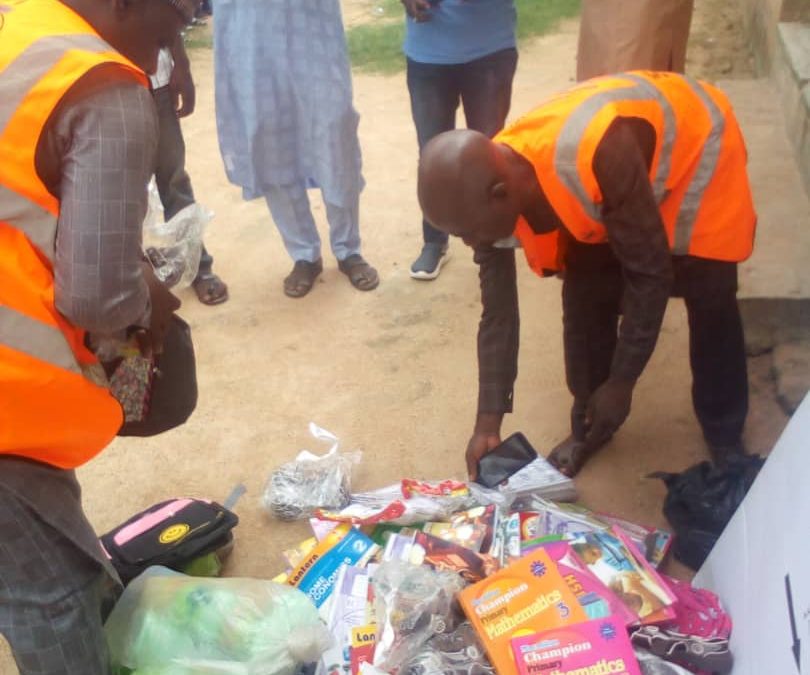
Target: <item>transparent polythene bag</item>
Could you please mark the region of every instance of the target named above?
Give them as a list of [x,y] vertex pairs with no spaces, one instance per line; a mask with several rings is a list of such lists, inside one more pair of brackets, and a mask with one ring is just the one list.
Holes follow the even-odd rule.
[[293,675],[300,664],[316,662],[331,643],[331,638],[316,609],[304,593],[292,587],[265,580],[245,578],[213,578],[191,577],[160,567],[152,567],[130,583],[112,612],[105,626],[112,664],[118,672],[182,675],[186,672],[204,675]]
[[457,573],[434,570],[428,567],[399,561],[388,561],[380,565],[373,574],[372,581],[374,590],[378,632],[373,665],[377,668],[387,672],[395,672],[405,663],[415,656],[429,638],[439,633],[452,632],[459,620],[458,608],[454,601],[455,594],[465,586],[464,582]]
[[262,496],[262,504],[271,515],[282,520],[294,520],[312,517],[318,509],[341,509],[350,502],[352,467],[360,461],[362,455],[359,451],[344,453],[339,451],[339,439],[332,433],[311,422],[308,429],[315,439],[331,446],[326,454],[316,455],[307,450],[301,451],[293,461],[283,464],[271,473]]
[[164,213],[154,181],[149,184],[148,210],[143,227],[143,246],[145,254],[152,265],[158,278],[169,286],[181,288],[189,286],[197,276],[202,252],[204,229],[213,216],[212,212],[196,202],[184,208],[167,221],[164,221]]

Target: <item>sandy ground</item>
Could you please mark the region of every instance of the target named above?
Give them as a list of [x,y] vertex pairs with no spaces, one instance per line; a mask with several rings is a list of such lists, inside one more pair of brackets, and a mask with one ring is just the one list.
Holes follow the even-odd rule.
[[[281,280],[291,267],[263,202],[243,203],[240,192],[226,181],[218,153],[213,104],[213,69],[209,50],[192,54],[198,89],[198,109],[183,125],[189,150],[188,165],[199,200],[216,212],[207,239],[218,272],[230,283],[231,302],[215,308],[201,306],[186,290],[182,314],[192,325],[198,356],[200,403],[187,426],[150,440],[119,440],[81,472],[87,513],[101,532],[157,501],[182,494],[223,500],[235,483],[244,483],[249,491],[237,507],[241,520],[229,574],[270,577],[282,569],[281,551],[309,533],[305,524],[282,524],[265,517],[259,501],[269,471],[304,448],[312,448],[306,427],[310,419],[338,434],[347,449],[361,448],[364,454],[353,484],[360,489],[379,487],[409,476],[428,479],[464,476],[463,450],[472,427],[476,394],[475,336],[479,310],[477,275],[469,253],[456,241],[452,248],[454,258],[435,283],[417,283],[408,278],[407,267],[420,248],[419,212],[413,193],[417,154],[404,77],[356,76],[355,101],[362,116],[361,133],[367,186],[362,201],[363,250],[383,276],[380,288],[369,295],[352,290],[326,250],[324,279],[305,300],[290,300],[281,293]],[[671,302],[658,348],[637,389],[633,414],[611,445],[581,474],[578,484],[584,503],[642,522],[662,525],[663,486],[644,477],[652,470],[680,470],[706,456],[690,404],[685,315],[680,302]],[[535,279],[521,262],[522,345],[515,413],[507,418],[503,431],[522,430],[544,452],[566,434],[570,401],[563,374],[559,281]],[[512,111],[521,112],[573,79],[577,23],[567,22],[555,33],[522,49]],[[755,400],[746,435],[752,451],[767,451],[785,420],[766,394]],[[753,364],[754,389],[768,390],[767,365]],[[325,241],[324,211],[318,195],[311,195]],[[372,2],[348,3],[346,11],[365,11]]]

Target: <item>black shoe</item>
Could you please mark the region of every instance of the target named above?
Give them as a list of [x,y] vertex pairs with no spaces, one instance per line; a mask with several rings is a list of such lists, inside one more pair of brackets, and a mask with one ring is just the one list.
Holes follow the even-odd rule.
[[410,269],[410,276],[415,279],[424,280],[434,280],[439,276],[441,269],[450,257],[447,244],[431,243],[425,243],[419,257],[415,260]]

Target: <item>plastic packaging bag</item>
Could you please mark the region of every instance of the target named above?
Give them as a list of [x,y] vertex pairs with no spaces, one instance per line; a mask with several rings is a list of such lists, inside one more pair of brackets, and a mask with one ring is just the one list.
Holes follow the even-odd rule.
[[297,589],[263,580],[240,578],[203,578],[189,577],[162,567],[152,567],[129,584],[104,626],[114,667],[131,669],[138,673],[178,673],[248,675],[293,675],[298,665],[317,661],[332,641],[310,600]]
[[539,457],[510,477],[506,483],[495,489],[489,489],[474,483],[469,484],[473,494],[482,506],[491,503],[508,508],[514,500],[531,496],[536,496],[557,501],[574,501],[578,497],[574,481],[557,470],[544,457]]
[[675,557],[688,566],[696,570],[701,566],[752,484],[765,460],[756,455],[729,456],[725,467],[716,467],[706,460],[680,473],[653,473],[650,477],[663,479],[668,491],[663,508],[665,516],[674,529],[676,537],[673,547]]
[[319,508],[340,509],[346,506],[350,499],[352,465],[360,462],[361,452],[339,453],[339,439],[331,433],[310,422],[308,431],[319,441],[331,443],[331,448],[325,455],[317,456],[306,450],[299,453],[296,459],[281,466],[271,473],[262,497],[263,506],[272,515],[282,520],[309,518]]
[[467,484],[451,481],[432,483],[403,479],[401,483],[388,486],[374,491],[352,494],[348,505],[339,512],[319,510],[317,514],[320,519],[348,522],[359,526],[386,523],[409,525],[426,522],[447,520],[455,513],[469,509],[479,505]]
[[717,595],[708,590],[695,588],[689,583],[663,575],[665,581],[677,597],[677,602],[674,606],[676,614],[671,627],[681,633],[706,638],[719,638],[728,639],[732,631],[732,620],[723,609],[719,599]]
[[463,622],[451,633],[437,635],[431,639],[399,669],[399,675],[494,675],[495,671],[479,643],[474,629],[469,622]]
[[454,604],[454,596],[464,585],[459,575],[451,572],[435,571],[429,568],[398,561],[390,561],[381,564],[374,573],[372,580],[374,589],[378,634],[373,663],[376,668],[391,672],[395,671],[404,663],[415,655],[428,639],[436,634],[452,631],[458,619]]
[[144,250],[158,278],[170,287],[176,286],[180,288],[189,286],[197,276],[202,250],[204,229],[213,216],[211,212],[196,202],[186,207],[176,214],[166,223],[163,219],[163,208],[153,180],[149,186],[149,205],[143,228],[143,244]]

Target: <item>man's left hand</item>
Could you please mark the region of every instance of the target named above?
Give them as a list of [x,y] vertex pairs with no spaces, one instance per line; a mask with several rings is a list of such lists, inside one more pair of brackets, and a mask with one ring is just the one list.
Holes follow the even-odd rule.
[[189,63],[175,62],[170,79],[169,84],[173,105],[179,118],[183,118],[192,114],[195,108],[196,92]]
[[594,393],[591,397],[588,404],[586,427],[587,428],[586,443],[589,447],[596,448],[606,443],[624,422],[629,414],[631,406],[633,389],[635,384],[633,381],[608,379]]

